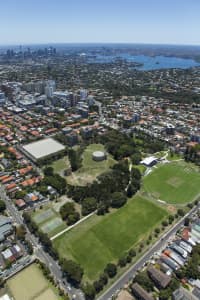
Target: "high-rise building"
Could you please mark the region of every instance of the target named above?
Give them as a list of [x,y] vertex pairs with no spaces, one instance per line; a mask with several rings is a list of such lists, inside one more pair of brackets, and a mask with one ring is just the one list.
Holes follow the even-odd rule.
[[88,91],[85,89],[81,89],[80,92],[80,99],[81,101],[85,101],[86,100],[88,95]]
[[48,98],[52,98],[53,94],[54,93],[56,89],[56,85],[54,80],[49,80],[47,81],[46,82],[45,90],[45,94]]
[[0,106],[4,104],[5,104],[6,99],[5,98],[5,93],[0,91]]

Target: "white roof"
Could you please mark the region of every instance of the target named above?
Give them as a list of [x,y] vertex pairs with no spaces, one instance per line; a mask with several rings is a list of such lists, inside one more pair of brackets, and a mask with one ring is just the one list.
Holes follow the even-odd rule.
[[15,250],[18,252],[22,251],[21,250],[20,248],[17,244],[15,245],[14,246]]
[[93,156],[98,157],[104,157],[105,155],[106,154],[102,151],[95,151],[94,153],[93,151]]
[[36,159],[38,159],[55,153],[65,149],[65,148],[63,145],[51,138],[45,138],[47,139],[40,140],[36,142],[31,143],[24,146],[23,145],[23,149]]
[[157,158],[153,156],[149,157],[148,157],[141,161],[142,164],[149,165],[153,162],[157,160]]
[[11,298],[6,294],[1,297],[0,296],[0,300],[11,300]]
[[6,250],[2,252],[2,254],[4,258],[4,259],[8,259],[13,256],[13,254],[10,249],[6,249]]
[[200,289],[200,280],[198,279],[196,280],[194,280],[193,283],[196,287]]

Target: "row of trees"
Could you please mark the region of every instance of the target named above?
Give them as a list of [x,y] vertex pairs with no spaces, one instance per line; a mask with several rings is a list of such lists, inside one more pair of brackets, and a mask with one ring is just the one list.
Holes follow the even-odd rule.
[[33,247],[31,243],[27,238],[26,240],[26,229],[24,225],[19,225],[18,227],[17,225],[15,232],[16,230],[16,235],[17,239],[19,239],[24,245],[28,253],[31,255],[33,254]]
[[94,281],[92,284],[86,283],[82,285],[82,288],[85,294],[87,300],[91,300],[95,298],[95,295],[102,291],[105,285],[108,283],[109,279],[111,279],[116,276],[117,273],[119,268],[123,268],[124,267],[129,263],[131,263],[132,259],[132,258],[136,256],[136,252],[134,249],[130,249],[128,253],[126,253],[118,260],[118,264],[117,265],[113,263],[108,263],[105,268],[102,274],[100,274],[98,280]]
[[57,260],[58,258],[58,254],[47,234],[42,232],[39,228],[37,224],[33,221],[29,213],[25,212],[24,211],[23,216],[24,220],[31,233],[37,236],[42,244],[46,252],[50,255],[55,259]]
[[36,262],[38,263],[43,274],[48,281],[56,287],[57,286],[58,290],[59,296],[61,296],[63,300],[69,300],[69,298],[67,294],[58,286],[57,285],[52,275],[51,274],[49,269],[45,264],[38,260]]
[[40,231],[38,227],[34,221],[32,221],[31,216],[26,212],[23,213],[24,220],[26,223],[31,233],[32,233],[38,237],[43,246],[44,250],[56,260],[59,260],[59,263],[63,272],[64,276],[66,276],[68,281],[70,281],[73,285],[78,286],[80,285],[82,278],[83,274],[83,270],[80,266],[80,265],[73,261],[72,260],[60,259],[57,250],[54,248],[52,243],[47,234],[44,233]]
[[74,261],[70,260],[64,258],[60,260],[60,265],[63,272],[63,275],[66,276],[68,281],[72,284],[77,287],[79,287],[80,283],[81,283],[84,272],[82,267]]

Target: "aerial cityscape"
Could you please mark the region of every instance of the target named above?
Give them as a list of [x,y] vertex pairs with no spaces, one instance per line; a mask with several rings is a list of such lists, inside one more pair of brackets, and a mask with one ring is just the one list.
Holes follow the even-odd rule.
[[0,28],[4,28],[0,34],[0,300],[200,300],[200,42],[198,32],[200,25],[200,2],[193,0],[189,1],[171,0],[164,2],[156,0],[92,1],[37,0],[24,1],[9,0],[1,4],[0,19]]

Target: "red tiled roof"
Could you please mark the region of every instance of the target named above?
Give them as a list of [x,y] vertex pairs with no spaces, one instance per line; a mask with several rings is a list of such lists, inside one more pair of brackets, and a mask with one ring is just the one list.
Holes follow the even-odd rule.
[[24,175],[28,173],[32,170],[32,166],[28,166],[25,168],[23,168],[19,170],[20,175]]
[[6,186],[6,190],[10,190],[16,187],[17,185],[14,183],[12,183]]
[[18,207],[22,207],[26,205],[25,201],[22,199],[17,199],[15,202]]
[[12,176],[10,176],[2,180],[3,185],[4,184],[9,182],[10,181],[14,180],[14,177]]

